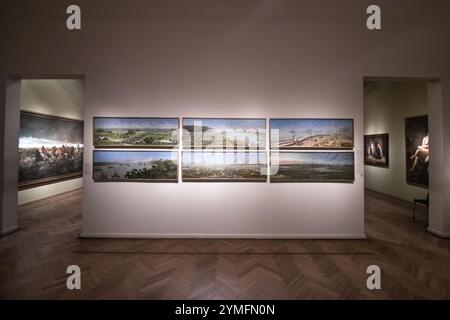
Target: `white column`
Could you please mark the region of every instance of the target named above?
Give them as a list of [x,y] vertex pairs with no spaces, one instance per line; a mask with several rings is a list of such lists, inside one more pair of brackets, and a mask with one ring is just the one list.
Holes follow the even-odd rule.
[[1,156],[0,172],[1,185],[0,190],[1,194],[0,198],[1,220],[0,228],[1,235],[7,234],[18,229],[17,199],[18,191],[18,141],[20,125],[20,98],[21,80],[12,80],[5,76],[1,76],[0,81],[0,103],[1,111],[0,138],[2,139]]
[[428,91],[429,125],[430,146],[429,187],[430,194],[429,223],[428,231],[442,237],[450,237],[450,232],[448,222],[450,219],[450,204],[448,200],[448,191],[450,187],[449,170],[449,161],[446,154],[449,149],[450,139],[446,136],[446,132],[449,122],[447,118],[448,114],[444,108],[443,97],[443,86],[441,82],[429,82],[427,87]]

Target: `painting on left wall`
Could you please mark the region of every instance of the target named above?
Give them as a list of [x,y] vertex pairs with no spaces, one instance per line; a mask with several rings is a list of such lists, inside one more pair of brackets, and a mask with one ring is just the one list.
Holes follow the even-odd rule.
[[19,142],[19,189],[28,188],[82,176],[83,168],[83,121],[70,119],[48,115],[34,113],[26,111],[21,111]]

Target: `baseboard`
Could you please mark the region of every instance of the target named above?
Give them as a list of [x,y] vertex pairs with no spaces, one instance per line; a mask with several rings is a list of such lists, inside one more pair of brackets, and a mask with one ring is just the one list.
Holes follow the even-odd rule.
[[428,226],[427,231],[441,238],[450,238],[450,233],[444,233],[434,229],[430,227],[429,228]]
[[5,236],[17,231],[19,228],[19,226],[17,225],[15,226],[14,226],[5,230],[1,231],[0,232],[0,236]]
[[141,239],[156,239],[181,238],[204,239],[366,239],[366,234],[191,234],[187,233],[173,234],[150,234],[128,233],[81,233],[79,238],[118,238]]
[[[24,206],[37,203],[38,202],[46,200],[66,194],[74,192],[83,190],[83,187],[76,187],[76,188],[65,191],[58,193],[42,197],[42,198],[35,199],[28,201],[23,202],[19,204],[18,203],[18,207]],[[31,189],[26,189],[29,190]]]

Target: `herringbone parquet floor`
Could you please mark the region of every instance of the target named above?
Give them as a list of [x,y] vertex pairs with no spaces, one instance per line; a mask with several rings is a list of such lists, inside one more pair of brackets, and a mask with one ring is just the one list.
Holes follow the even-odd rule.
[[[81,191],[76,191],[20,207],[20,231],[0,239],[0,299],[25,299],[29,298],[46,299],[136,299],[323,299],[432,298],[450,298],[450,241],[438,238],[426,232],[423,219],[412,223],[410,205],[372,192],[366,192],[366,226],[367,240],[196,240],[192,239],[146,240],[78,239],[81,215]],[[382,290],[369,291],[366,287],[366,267],[372,264],[378,264],[382,270]],[[80,265],[82,272],[82,290],[66,290],[66,267],[71,264]]]

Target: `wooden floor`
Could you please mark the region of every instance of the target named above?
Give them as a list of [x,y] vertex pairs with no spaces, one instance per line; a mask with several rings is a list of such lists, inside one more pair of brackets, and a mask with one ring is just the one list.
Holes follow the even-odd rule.
[[[424,231],[424,214],[419,215],[419,220],[413,223],[409,204],[366,191],[366,226],[367,240],[142,240],[79,239],[82,196],[80,190],[24,206],[20,208],[20,231],[0,239],[0,299],[28,298],[49,299],[106,299],[111,298],[144,299],[347,299],[450,298],[450,241],[438,238]],[[366,287],[366,267],[372,264],[378,264],[382,270],[382,290],[369,291]],[[66,267],[71,264],[80,265],[82,272],[82,290],[66,290]]]

